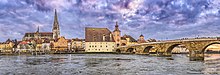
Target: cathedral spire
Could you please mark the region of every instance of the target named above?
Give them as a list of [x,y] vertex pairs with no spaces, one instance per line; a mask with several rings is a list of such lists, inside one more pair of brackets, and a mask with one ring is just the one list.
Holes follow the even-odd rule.
[[53,39],[55,39],[59,38],[60,34],[59,24],[58,19],[57,12],[55,8],[54,22],[53,25],[52,33],[53,31]]
[[56,8],[55,11],[54,20],[53,29],[59,29],[59,26],[57,13]]

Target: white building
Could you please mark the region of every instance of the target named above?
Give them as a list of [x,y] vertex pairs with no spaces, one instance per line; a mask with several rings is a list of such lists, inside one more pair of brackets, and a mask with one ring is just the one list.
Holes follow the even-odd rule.
[[85,52],[113,52],[114,46],[115,46],[115,42],[114,39],[110,30],[106,28],[90,28],[86,27],[85,32],[85,43],[86,41],[85,46]]

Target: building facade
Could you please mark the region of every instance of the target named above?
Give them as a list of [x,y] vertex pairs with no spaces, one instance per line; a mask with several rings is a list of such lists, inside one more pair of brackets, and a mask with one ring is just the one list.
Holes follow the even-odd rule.
[[50,49],[51,49],[51,45],[50,40],[44,40],[42,44],[42,50],[47,53],[49,53]]
[[14,48],[15,43],[13,42],[9,39],[5,42],[0,43],[0,52],[6,53],[14,51],[13,50],[13,46]]
[[106,28],[92,28],[86,27],[85,30],[85,43],[86,41],[85,46],[85,52],[113,52],[114,46],[115,48],[115,43],[114,39],[110,30]]
[[36,49],[36,41],[34,40],[22,40],[24,41],[20,41],[17,46],[17,48],[15,52],[16,53],[30,53]]
[[53,41],[51,50],[56,51],[61,51],[61,52],[69,50],[68,49],[68,41],[69,40],[65,39],[65,37],[62,37],[58,38],[54,43]]
[[137,44],[137,42],[132,36],[128,35],[125,34],[125,35],[121,37],[121,46],[126,46],[133,45]]
[[72,51],[77,52],[85,52],[85,39],[81,39],[75,38],[76,39],[72,39],[71,44]]

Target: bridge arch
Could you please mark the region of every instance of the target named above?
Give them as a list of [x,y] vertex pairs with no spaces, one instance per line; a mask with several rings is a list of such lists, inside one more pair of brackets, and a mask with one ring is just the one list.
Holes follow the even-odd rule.
[[126,52],[131,53],[135,53],[135,48],[128,48],[126,51]]
[[117,48],[116,53],[121,53],[121,51],[122,50],[118,49]]
[[208,47],[214,44],[220,44],[220,42],[213,42],[211,43],[210,43],[206,45],[202,48],[202,52],[204,53],[207,47]]
[[173,51],[175,47],[180,46],[180,45],[185,46],[186,50],[188,48],[183,44],[173,44],[166,49],[166,53],[172,54],[172,50]]
[[126,43],[122,43],[121,46],[126,46]]
[[150,53],[150,50],[154,47],[152,46],[148,46],[144,48],[143,53]]

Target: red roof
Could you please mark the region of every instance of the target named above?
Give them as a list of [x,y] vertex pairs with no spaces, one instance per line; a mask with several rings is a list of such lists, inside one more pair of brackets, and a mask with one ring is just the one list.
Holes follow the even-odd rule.
[[[92,28],[86,27],[85,30],[85,41],[88,42],[114,42],[113,36],[111,35],[111,31],[107,28]],[[103,40],[103,37],[105,37],[105,40]]]
[[21,42],[19,43],[21,44],[28,44],[28,41],[23,41]]

